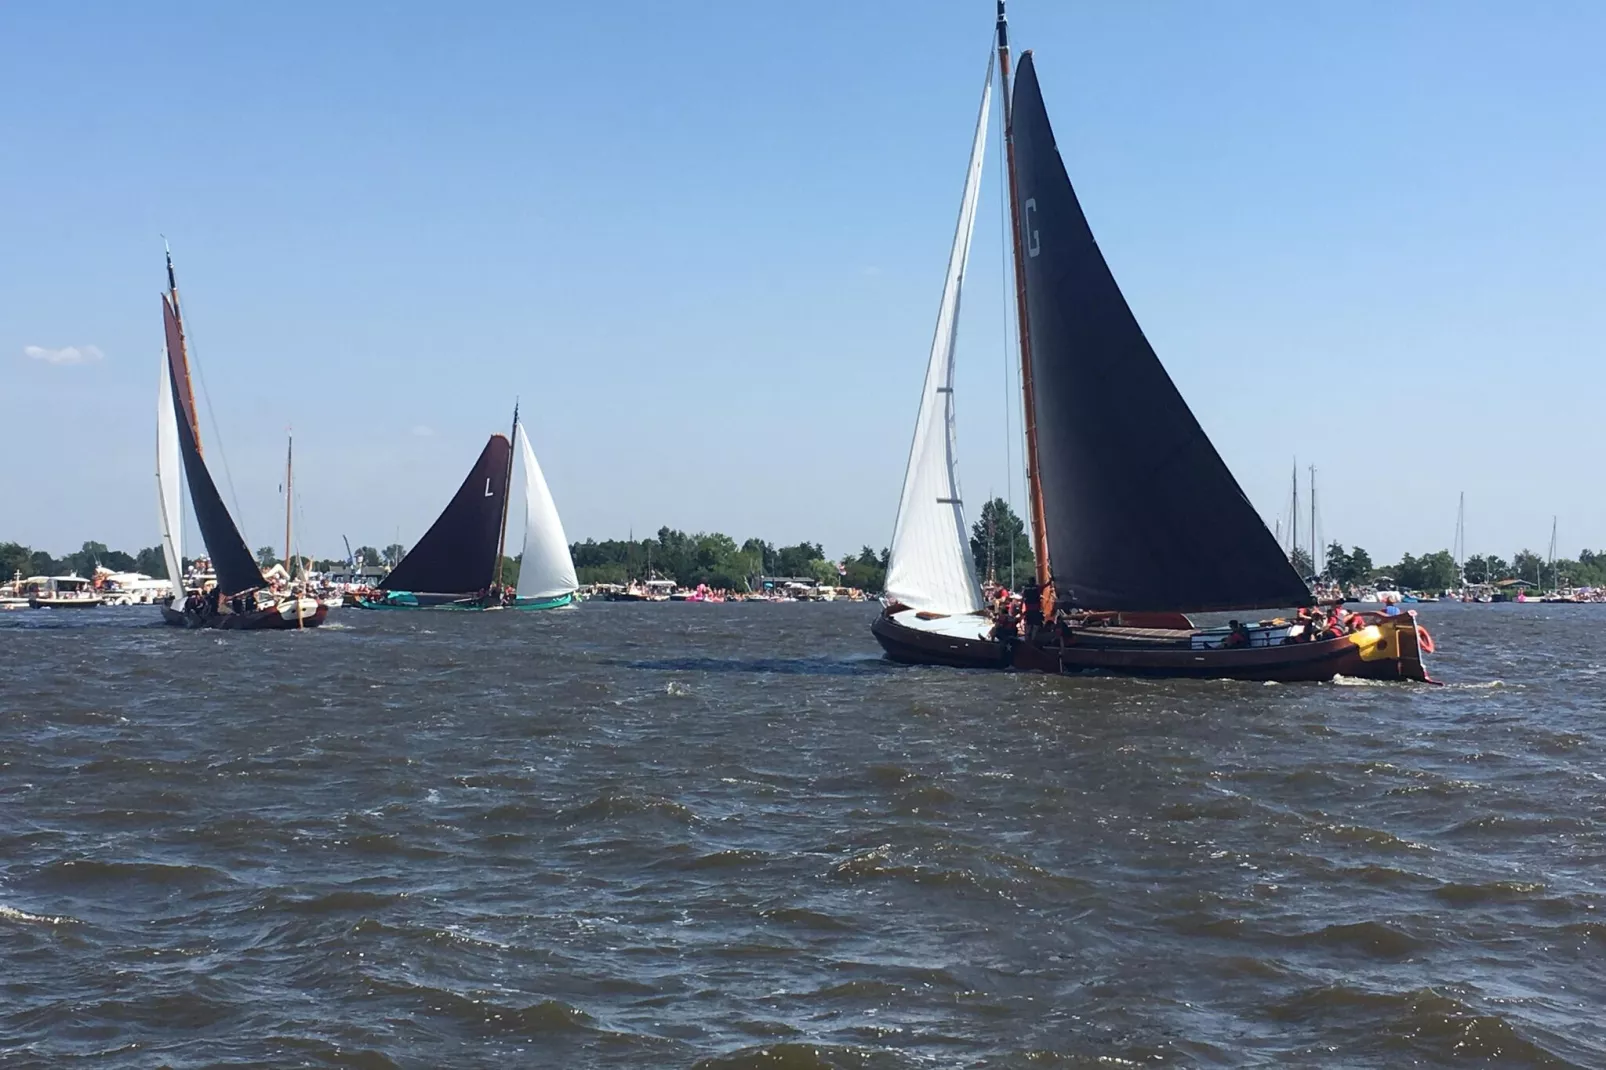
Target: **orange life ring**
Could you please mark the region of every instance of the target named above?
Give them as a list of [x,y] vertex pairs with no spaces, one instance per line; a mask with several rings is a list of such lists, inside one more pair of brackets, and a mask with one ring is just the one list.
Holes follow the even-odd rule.
[[1420,624],[1416,625],[1419,649],[1422,653],[1429,654],[1435,653],[1435,646],[1432,637],[1426,628]]

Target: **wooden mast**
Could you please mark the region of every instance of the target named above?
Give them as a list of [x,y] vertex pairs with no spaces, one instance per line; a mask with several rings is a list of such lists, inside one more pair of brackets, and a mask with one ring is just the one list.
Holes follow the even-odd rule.
[[[191,376],[186,337],[183,325],[175,273],[170,248],[164,238],[164,248],[169,286],[167,298],[177,331],[179,348],[176,358],[182,370],[182,378],[178,386],[183,392],[184,410],[191,423],[197,453],[204,456],[201,442],[198,413]],[[170,360],[175,358],[170,353]]]
[[1030,356],[1028,308],[1023,262],[1022,230],[1012,126],[1011,62],[1004,0],[997,0],[997,45],[1002,86],[1003,123],[1012,235],[1011,241],[1015,271],[1016,308],[1020,353],[1029,503],[1037,584],[1042,590],[1042,606],[1045,617],[1051,616],[1054,608],[1054,594],[1046,531],[1046,522],[1039,473],[1035,410],[1035,394]]
[[501,525],[499,529],[499,537],[495,567],[495,586],[499,588],[502,582],[506,529],[511,492],[511,481],[514,459],[514,448],[517,444],[519,404],[516,399],[509,441],[510,445],[509,457],[505,474]]

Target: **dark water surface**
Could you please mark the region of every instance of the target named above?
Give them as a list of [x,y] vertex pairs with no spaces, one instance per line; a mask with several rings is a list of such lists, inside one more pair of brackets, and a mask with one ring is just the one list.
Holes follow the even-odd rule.
[[150,624],[150,610],[25,611],[0,618],[0,1065],[809,1068],[1174,1066],[1606,1066],[1606,606],[1424,606],[1449,687],[1151,682],[897,668],[879,661],[865,605],[593,605],[530,615],[336,612],[328,629],[300,634],[185,633]]

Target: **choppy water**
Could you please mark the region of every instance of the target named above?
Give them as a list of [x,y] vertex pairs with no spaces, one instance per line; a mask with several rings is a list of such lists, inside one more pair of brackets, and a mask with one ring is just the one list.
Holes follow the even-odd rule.
[[1424,606],[1443,653],[1432,664],[1449,687],[1264,685],[1056,678],[892,667],[877,658],[866,606],[593,605],[549,614],[334,614],[332,628],[301,634],[184,633],[149,624],[149,610],[31,611],[0,617],[0,1065],[9,1066],[628,1066],[728,1068],[1200,1066],[1606,1066],[1606,745],[1602,606]]

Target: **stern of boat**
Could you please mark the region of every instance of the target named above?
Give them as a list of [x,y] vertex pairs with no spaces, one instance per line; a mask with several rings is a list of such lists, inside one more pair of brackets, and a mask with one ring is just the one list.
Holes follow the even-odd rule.
[[1357,659],[1343,674],[1370,679],[1434,682],[1427,673],[1424,657],[1433,651],[1432,638],[1419,622],[1415,610],[1394,615],[1367,614],[1368,625],[1345,636],[1356,649]]

